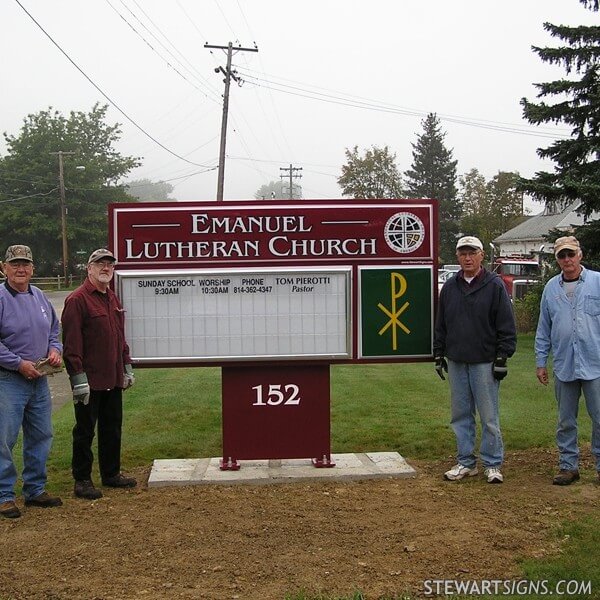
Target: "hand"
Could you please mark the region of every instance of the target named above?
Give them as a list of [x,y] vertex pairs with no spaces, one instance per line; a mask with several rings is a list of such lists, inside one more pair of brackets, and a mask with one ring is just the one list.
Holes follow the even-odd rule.
[[36,379],[43,375],[35,368],[35,364],[31,361],[22,359],[19,365],[18,370],[19,373],[28,380]]
[[85,373],[74,375],[70,378],[73,394],[73,401],[75,405],[80,402],[85,405],[89,404],[90,392],[90,388],[88,383],[87,376]]
[[507,357],[497,357],[493,364],[493,375],[495,379],[500,380],[504,379],[507,375],[508,371],[507,362]]
[[442,356],[438,356],[434,358],[435,362],[435,369],[438,375],[442,380],[446,379],[443,372],[448,372],[448,365],[446,359]]
[[546,368],[544,367],[538,367],[536,370],[536,375],[540,383],[546,386],[548,385],[549,381],[548,373]]
[[52,348],[49,352],[47,358],[50,365],[54,367],[61,367],[62,365],[62,359],[61,355],[56,349]]
[[135,384],[135,378],[131,364],[125,364],[125,371],[123,377],[123,383],[122,388],[125,390],[131,387]]

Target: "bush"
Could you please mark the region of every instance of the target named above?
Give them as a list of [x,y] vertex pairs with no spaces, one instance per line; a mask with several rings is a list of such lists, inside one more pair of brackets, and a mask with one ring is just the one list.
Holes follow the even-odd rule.
[[544,287],[543,283],[533,286],[523,299],[514,301],[514,310],[517,329],[517,333],[525,333],[534,332],[537,326],[541,298]]

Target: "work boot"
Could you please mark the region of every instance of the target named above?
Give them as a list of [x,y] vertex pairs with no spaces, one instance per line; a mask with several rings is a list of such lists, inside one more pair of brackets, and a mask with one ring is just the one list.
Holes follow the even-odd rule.
[[58,497],[54,497],[50,495],[45,491],[35,497],[25,500],[25,506],[30,507],[35,507],[46,508],[62,506],[62,500]]
[[132,488],[137,486],[137,482],[134,478],[126,476],[120,473],[112,477],[106,478],[102,480],[103,485],[107,487],[120,488]]
[[92,480],[80,480],[75,482],[74,489],[74,493],[76,497],[92,500],[98,499],[102,497],[103,495],[101,491],[95,488]]
[[580,475],[578,470],[569,470],[561,469],[557,475],[553,479],[553,485],[557,485],[564,486],[569,485],[576,481],[580,479]]
[[14,501],[8,501],[0,504],[0,516],[7,518],[19,518],[21,515],[21,513]]

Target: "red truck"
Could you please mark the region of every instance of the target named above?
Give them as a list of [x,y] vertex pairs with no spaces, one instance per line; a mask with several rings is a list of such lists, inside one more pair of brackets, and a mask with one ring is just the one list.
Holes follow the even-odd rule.
[[531,286],[539,281],[541,276],[541,270],[539,262],[535,258],[519,255],[510,255],[493,258],[492,266],[492,270],[498,274],[502,279],[509,295],[513,299],[522,299],[525,295]]

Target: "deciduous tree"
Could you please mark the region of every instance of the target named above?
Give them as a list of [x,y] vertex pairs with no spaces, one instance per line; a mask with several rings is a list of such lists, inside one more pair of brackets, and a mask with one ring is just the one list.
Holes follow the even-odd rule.
[[472,169],[467,173],[459,178],[460,185],[459,196],[463,209],[463,215],[460,228],[463,233],[475,235],[481,239],[485,248],[496,237],[516,225],[523,215],[522,202],[522,194],[517,188],[519,174],[515,172],[500,172],[487,182],[477,169]]
[[155,182],[145,178],[146,179],[135,180],[128,182],[125,187],[127,193],[138,200],[144,202],[175,201],[168,196],[173,192],[174,188],[170,183],[162,181]]
[[[265,200],[276,199],[289,199],[289,179],[287,183],[285,183],[282,180],[278,181],[272,181],[267,184],[261,186],[254,194],[254,198],[258,200],[265,199]],[[299,184],[293,183],[292,186],[292,193],[293,199],[302,199],[302,188]]]
[[8,152],[0,160],[0,199],[3,217],[0,221],[0,237],[6,244],[21,243],[29,245],[33,249],[38,275],[61,273],[62,254],[61,207],[58,181],[59,167],[57,152],[64,152],[64,176],[69,265],[74,265],[92,249],[107,244],[107,203],[133,200],[118,183],[130,170],[139,165],[139,159],[122,155],[114,148],[121,135],[120,124],[109,125],[106,121],[107,107],[96,104],[89,113],[71,112],[68,118],[51,108],[26,117],[18,135],[4,134]]
[[396,165],[396,154],[391,154],[387,146],[380,148],[374,146],[370,149],[365,150],[364,155],[360,157],[357,145],[351,150],[345,149],[347,163],[342,168],[342,174],[337,181],[342,190],[342,195],[348,197],[370,199],[397,198],[402,197],[402,179]]

